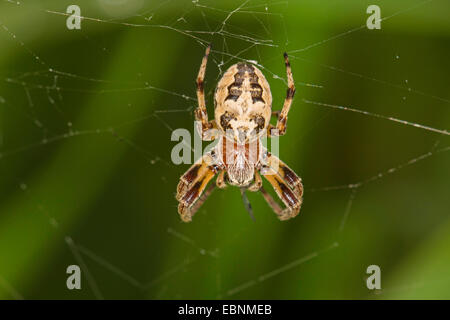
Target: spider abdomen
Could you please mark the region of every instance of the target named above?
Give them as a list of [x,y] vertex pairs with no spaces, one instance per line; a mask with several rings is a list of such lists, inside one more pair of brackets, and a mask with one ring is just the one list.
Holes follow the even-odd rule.
[[230,137],[241,143],[247,143],[253,139],[264,135],[264,130],[269,124],[271,115],[272,99],[269,84],[260,70],[252,64],[241,62],[230,67],[224,74],[217,86],[215,94],[215,120],[220,130]]

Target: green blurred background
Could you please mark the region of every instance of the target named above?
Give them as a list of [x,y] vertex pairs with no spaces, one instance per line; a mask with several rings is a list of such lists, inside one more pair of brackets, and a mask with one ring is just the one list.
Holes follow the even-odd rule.
[[[51,299],[207,299],[225,298],[248,299],[361,299],[450,298],[450,155],[448,134],[435,132],[363,114],[312,104],[307,101],[350,107],[444,130],[450,128],[449,74],[450,66],[450,4],[447,0],[349,1],[175,1],[111,0],[61,1],[0,1],[0,298]],[[214,47],[206,77],[207,103],[212,118],[214,88],[224,69],[242,59],[257,60],[271,85],[275,109],[280,109],[286,91],[282,52],[289,51],[297,89],[285,136],[280,139],[280,157],[303,178],[305,187],[304,204],[299,217],[280,223],[259,194],[248,194],[254,210],[255,222],[247,214],[237,188],[215,191],[188,225],[179,221],[174,194],[179,177],[190,166],[171,163],[171,129],[186,128],[193,133],[193,110],[196,106],[194,81],[206,46],[210,41]],[[73,264],[82,266],[82,291],[66,289],[66,267]],[[64,13],[70,3],[81,6],[81,30],[67,30]],[[364,25],[370,3],[381,6],[381,30],[368,30]],[[381,267],[381,290],[371,291],[366,288],[366,268],[373,264]],[[358,189],[348,186],[362,181]]]

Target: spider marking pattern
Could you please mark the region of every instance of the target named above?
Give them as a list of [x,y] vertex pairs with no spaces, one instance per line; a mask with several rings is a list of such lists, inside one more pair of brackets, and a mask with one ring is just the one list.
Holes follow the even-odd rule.
[[[198,124],[197,128],[203,140],[208,141],[219,139],[218,144],[195,163],[190,168],[181,178],[177,188],[178,211],[183,222],[190,222],[196,212],[216,187],[225,188],[228,184],[255,192],[260,191],[266,201],[276,214],[280,220],[287,220],[298,215],[302,203],[303,187],[301,180],[296,173],[277,157],[269,152],[262,144],[261,139],[265,136],[281,136],[285,134],[287,118],[295,91],[295,87],[288,55],[284,53],[288,84],[287,94],[281,112],[272,112],[272,97],[269,84],[263,74],[256,66],[243,62],[232,65],[219,81],[215,93],[215,119],[210,121],[207,113],[204,90],[204,80],[207,62],[212,47],[208,46],[197,77],[197,90],[198,106],[194,113]],[[284,204],[284,208],[263,188],[261,176],[265,177]],[[272,116],[278,117],[276,127],[269,123]],[[216,183],[207,187],[208,183],[217,175]]]

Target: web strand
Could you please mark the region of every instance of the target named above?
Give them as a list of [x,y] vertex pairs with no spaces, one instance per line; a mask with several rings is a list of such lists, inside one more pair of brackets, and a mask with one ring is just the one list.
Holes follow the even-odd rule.
[[348,111],[357,113],[372,117],[383,119],[399,123],[407,126],[411,126],[417,128],[437,133],[444,135],[450,135],[450,132],[446,130],[438,129],[420,124],[411,122],[388,116],[386,116],[370,112],[349,107],[318,102],[312,101],[305,99],[301,99],[304,103],[318,106],[322,106],[335,109]]

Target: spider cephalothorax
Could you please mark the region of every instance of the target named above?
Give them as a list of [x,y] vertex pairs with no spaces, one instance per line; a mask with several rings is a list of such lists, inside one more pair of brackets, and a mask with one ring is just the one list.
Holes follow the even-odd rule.
[[[209,121],[206,109],[203,83],[210,47],[208,47],[200,68],[197,80],[197,96],[199,105],[195,112],[196,119],[199,123],[198,129],[203,140],[210,140],[219,139],[218,144],[195,163],[180,179],[177,189],[178,211],[183,221],[188,222],[215,187],[224,188],[228,183],[252,191],[261,191],[265,199],[282,221],[296,216],[299,212],[302,201],[303,187],[300,178],[280,160],[265,149],[260,140],[264,136],[284,135],[286,128],[287,117],[295,91],[293,79],[287,53],[284,54],[288,78],[288,86],[287,95],[281,112],[272,112],[272,98],[269,84],[259,69],[254,65],[242,62],[231,66],[224,74],[218,84],[215,94],[215,120]],[[283,209],[262,186],[261,174],[269,181],[287,208]],[[269,123],[272,115],[278,115],[278,120],[275,128]],[[216,183],[205,189],[208,183],[217,174]]]

